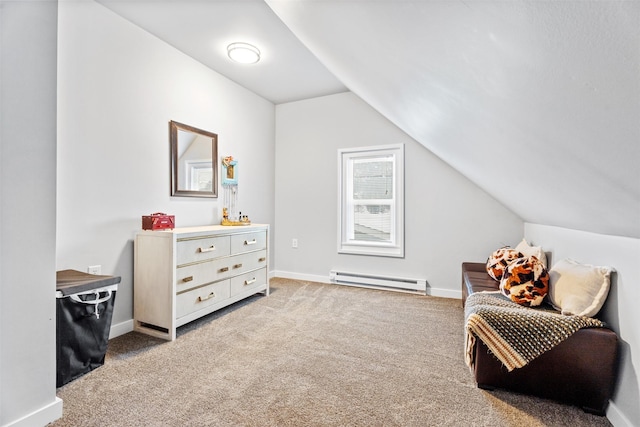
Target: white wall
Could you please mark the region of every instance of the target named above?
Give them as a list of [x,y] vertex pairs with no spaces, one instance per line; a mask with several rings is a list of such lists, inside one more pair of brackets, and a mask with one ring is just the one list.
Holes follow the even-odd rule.
[[640,337],[640,316],[637,311],[640,300],[640,239],[604,235],[561,228],[527,223],[525,227],[525,235],[527,239],[551,252],[551,265],[560,260],[570,258],[586,264],[610,266],[617,270],[612,276],[611,290],[601,316],[618,334],[620,341],[620,365],[615,393],[606,415],[615,426],[640,426]]
[[114,312],[112,335],[127,332],[132,327],[133,237],[141,227],[141,216],[160,211],[175,215],[177,226],[216,224],[221,220],[222,199],[170,198],[169,121],[173,120],[219,134],[219,156],[233,155],[239,162],[239,208],[255,222],[272,224],[274,219],[274,105],[207,68],[93,1],[61,2],[59,11],[58,128],[58,171],[57,270],[72,269],[84,271],[91,265],[101,265],[103,274],[121,276]]
[[62,402],[55,396],[56,360],[55,262],[56,98],[56,49],[57,1],[10,2],[0,1],[0,426],[23,426],[44,425],[62,415]]
[[[327,281],[330,269],[338,269],[427,279],[432,294],[460,298],[460,264],[464,261],[484,261],[492,251],[506,244],[516,245],[523,235],[523,221],[396,127],[351,92],[307,100],[276,105],[276,258],[275,267],[277,275]],[[338,188],[338,149],[390,144],[405,143],[405,259],[337,254]],[[299,248],[291,248],[291,238],[298,238]]]

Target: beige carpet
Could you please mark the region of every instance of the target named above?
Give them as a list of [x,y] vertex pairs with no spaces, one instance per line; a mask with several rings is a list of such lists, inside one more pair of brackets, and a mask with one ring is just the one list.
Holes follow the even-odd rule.
[[584,413],[581,409],[544,400],[501,391],[489,392],[478,389],[463,359],[463,311],[458,300],[447,299],[282,279],[272,279],[270,297],[256,296],[180,328],[177,341],[167,342],[132,332],[110,341],[105,365],[59,389],[57,395],[64,400],[63,415],[53,426],[450,426],[610,426],[608,419]]

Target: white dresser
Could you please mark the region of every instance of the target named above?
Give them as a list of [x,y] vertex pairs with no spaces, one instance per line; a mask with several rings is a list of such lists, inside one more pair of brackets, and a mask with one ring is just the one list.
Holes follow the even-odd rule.
[[134,330],[140,332],[169,340],[175,340],[176,328],[221,308],[257,293],[269,294],[268,259],[269,225],[255,224],[247,226],[207,226],[158,231],[141,231],[137,233],[134,246]]

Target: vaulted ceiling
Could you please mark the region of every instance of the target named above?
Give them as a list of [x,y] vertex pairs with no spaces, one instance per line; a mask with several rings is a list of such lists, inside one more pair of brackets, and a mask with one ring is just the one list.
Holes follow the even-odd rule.
[[[237,83],[277,104],[350,90],[424,146],[529,222],[640,239],[640,1],[559,0],[555,1],[420,0],[271,0],[201,1],[99,0],[103,5]],[[231,63],[226,56],[226,44],[241,40],[261,47],[262,61],[248,67]]]

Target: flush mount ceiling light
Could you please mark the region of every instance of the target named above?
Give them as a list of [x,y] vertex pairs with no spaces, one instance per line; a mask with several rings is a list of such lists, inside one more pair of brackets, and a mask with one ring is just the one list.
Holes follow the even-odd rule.
[[227,47],[228,56],[234,61],[240,63],[246,64],[250,64],[257,63],[260,59],[260,52],[258,48],[248,43],[237,42],[235,43],[230,43]]

